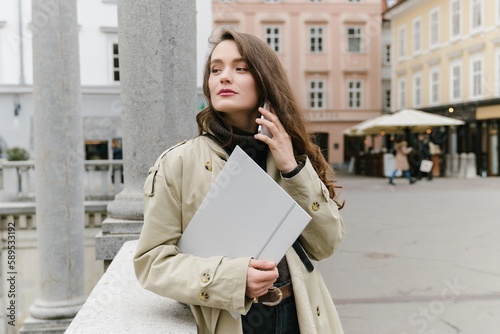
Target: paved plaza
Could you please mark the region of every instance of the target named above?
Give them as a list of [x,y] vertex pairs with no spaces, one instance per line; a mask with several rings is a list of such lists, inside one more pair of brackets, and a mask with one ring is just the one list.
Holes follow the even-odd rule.
[[334,256],[318,264],[336,304],[346,334],[406,334],[421,333],[500,334],[500,178],[493,177],[468,179],[448,178],[436,178],[431,181],[423,180],[409,186],[407,179],[395,179],[396,186],[390,186],[384,178],[337,175],[344,189],[340,197],[347,201],[341,212],[345,222],[346,234],[343,242]]

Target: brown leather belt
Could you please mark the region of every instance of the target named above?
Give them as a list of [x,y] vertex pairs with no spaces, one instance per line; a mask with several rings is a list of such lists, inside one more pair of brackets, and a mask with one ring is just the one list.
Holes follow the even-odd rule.
[[254,298],[253,303],[261,303],[267,306],[276,306],[282,301],[291,296],[293,296],[293,292],[292,283],[288,283],[280,287],[274,287],[268,290],[268,293],[259,297]]

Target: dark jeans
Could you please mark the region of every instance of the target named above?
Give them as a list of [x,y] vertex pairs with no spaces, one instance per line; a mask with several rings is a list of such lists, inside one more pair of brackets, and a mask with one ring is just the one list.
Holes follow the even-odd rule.
[[259,303],[253,304],[248,313],[244,316],[242,316],[243,328],[243,334],[300,334],[294,297],[291,296],[275,306],[267,306]]

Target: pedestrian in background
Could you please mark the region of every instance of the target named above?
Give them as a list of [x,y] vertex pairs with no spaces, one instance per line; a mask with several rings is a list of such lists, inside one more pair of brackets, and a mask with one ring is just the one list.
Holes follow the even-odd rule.
[[408,160],[408,154],[412,151],[412,147],[408,147],[408,144],[402,135],[398,135],[395,141],[394,148],[396,152],[395,159],[395,168],[390,177],[389,182],[390,185],[395,185],[394,180],[395,176],[398,171],[402,171],[405,177],[408,178],[410,185],[417,181],[411,176],[410,172],[410,168]]
[[[145,182],[145,200],[144,223],[134,258],[135,273],[142,286],[156,293],[189,305],[196,320],[199,334],[284,333],[343,334],[339,318],[331,297],[318,270],[309,259],[318,261],[331,256],[341,241],[344,232],[343,223],[338,210],[343,206],[337,203],[332,171],[319,149],[311,140],[306,129],[302,111],[277,55],[265,42],[252,35],[225,30],[213,42],[205,67],[203,90],[209,105],[196,116],[200,135],[169,150],[160,156]],[[297,246],[292,247],[279,263],[251,258],[230,258],[223,255],[205,258],[182,252],[177,246],[177,242],[236,145],[240,147],[310,214],[312,219],[298,239]],[[252,198],[245,197],[246,189],[241,189],[241,197],[235,199],[253,205]],[[257,131],[259,125],[269,130],[269,136]]]
[[[426,134],[422,133],[418,135],[418,165],[417,180],[421,180],[423,175],[426,175],[427,180],[432,181],[432,161],[429,143],[429,140]],[[426,161],[430,162],[430,170],[424,172],[424,168],[422,162]]]

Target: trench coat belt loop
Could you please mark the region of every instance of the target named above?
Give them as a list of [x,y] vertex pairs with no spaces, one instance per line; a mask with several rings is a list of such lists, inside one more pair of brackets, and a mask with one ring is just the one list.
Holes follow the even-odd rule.
[[292,283],[288,283],[280,287],[274,287],[268,290],[268,293],[259,297],[254,298],[253,303],[261,303],[267,306],[275,306],[279,304],[283,300],[291,296],[293,296],[293,292]]

